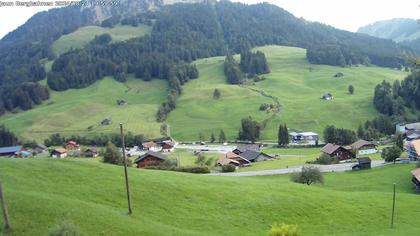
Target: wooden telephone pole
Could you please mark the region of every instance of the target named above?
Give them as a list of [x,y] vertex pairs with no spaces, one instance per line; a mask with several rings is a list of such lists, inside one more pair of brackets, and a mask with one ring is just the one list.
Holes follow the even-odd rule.
[[394,226],[394,220],[395,208],[396,192],[396,183],[394,183],[393,186],[393,201],[392,208],[391,223],[391,228],[395,227]]
[[129,188],[128,174],[127,171],[127,162],[125,150],[125,141],[124,136],[123,125],[124,124],[120,123],[120,128],[121,140],[123,156],[124,164],[124,168],[125,180],[127,196],[128,206],[128,214],[132,214],[131,200],[131,196]]
[[9,218],[8,209],[6,203],[6,201],[4,197],[3,188],[1,180],[0,181],[0,199],[2,207],[4,221],[4,225],[6,230],[11,229]]

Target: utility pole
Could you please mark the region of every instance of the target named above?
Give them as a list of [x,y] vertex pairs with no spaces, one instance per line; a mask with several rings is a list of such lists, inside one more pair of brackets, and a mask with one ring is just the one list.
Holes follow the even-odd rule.
[[131,200],[131,196],[130,194],[128,177],[127,168],[127,162],[125,150],[125,141],[124,136],[123,125],[124,124],[120,123],[120,128],[121,142],[123,154],[124,166],[125,181],[126,187],[127,196],[128,206],[128,214],[132,214]]
[[394,226],[394,220],[395,208],[396,192],[396,183],[394,183],[393,186],[393,202],[392,209],[391,224],[391,228],[395,227]]
[[1,180],[0,181],[0,199],[2,207],[4,221],[4,225],[6,230],[11,229],[10,223],[9,220],[8,207],[7,209],[6,201],[4,197],[3,188]]
[[171,137],[170,129],[170,125],[168,124],[166,124],[166,132],[168,137]]

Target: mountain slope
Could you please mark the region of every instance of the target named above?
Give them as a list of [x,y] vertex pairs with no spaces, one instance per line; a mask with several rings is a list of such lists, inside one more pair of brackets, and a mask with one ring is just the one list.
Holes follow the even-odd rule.
[[395,40],[393,41],[400,42],[414,40],[420,38],[420,26],[416,20],[412,19],[402,19],[398,18],[396,19],[387,20],[383,21],[379,21],[363,27],[359,28],[357,32],[362,33],[381,38],[390,39]]

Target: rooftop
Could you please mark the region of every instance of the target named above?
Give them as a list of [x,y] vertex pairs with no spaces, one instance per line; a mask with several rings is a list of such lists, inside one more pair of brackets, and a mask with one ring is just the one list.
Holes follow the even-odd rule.
[[9,147],[4,147],[0,148],[0,154],[14,153],[20,151],[22,147],[23,146],[13,146]]

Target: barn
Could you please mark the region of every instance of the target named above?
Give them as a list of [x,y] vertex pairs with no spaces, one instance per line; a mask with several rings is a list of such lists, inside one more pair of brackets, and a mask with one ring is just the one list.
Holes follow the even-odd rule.
[[148,152],[138,157],[134,162],[137,166],[137,168],[143,168],[151,166],[159,166],[162,162],[166,160],[166,156],[160,153],[159,153],[152,151],[148,151]]

